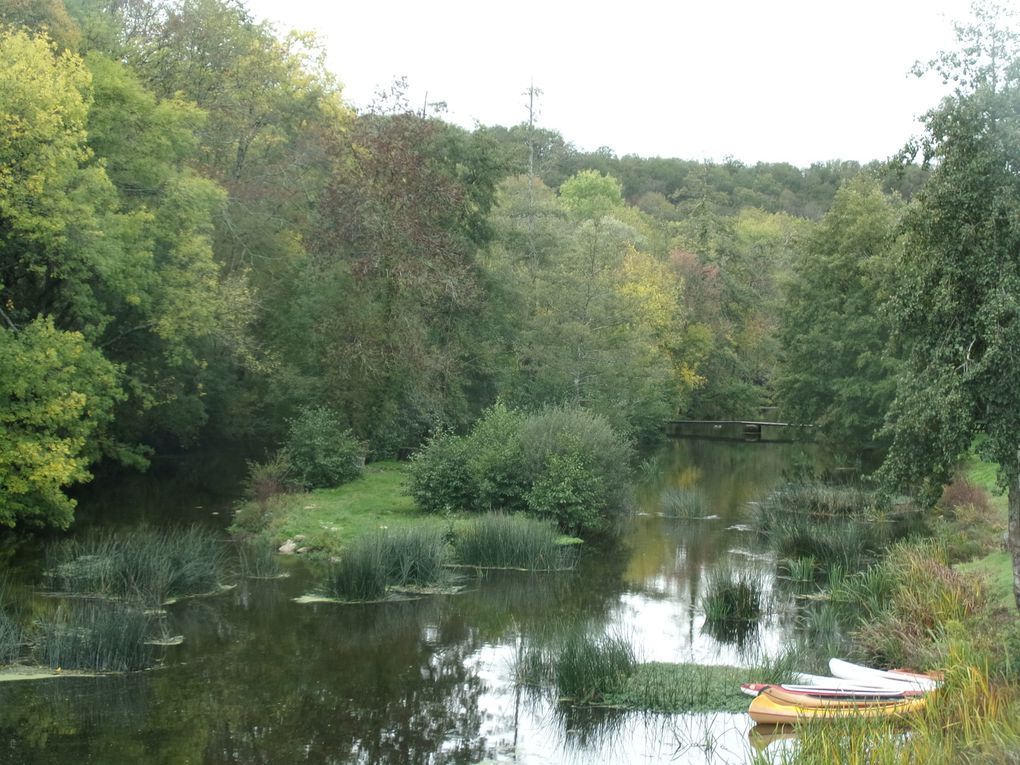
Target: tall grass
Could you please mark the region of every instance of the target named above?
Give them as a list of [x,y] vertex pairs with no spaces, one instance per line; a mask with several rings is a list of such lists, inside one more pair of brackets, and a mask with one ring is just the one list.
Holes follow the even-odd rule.
[[510,568],[536,570],[557,570],[573,566],[573,555],[571,551],[558,543],[559,535],[550,524],[524,517],[492,513],[470,520],[458,533],[454,542],[455,559],[459,564],[484,568]]
[[664,490],[659,501],[663,513],[668,516],[686,519],[699,518],[705,514],[706,499],[703,492],[697,489],[678,487],[672,487]]
[[99,671],[133,671],[151,666],[153,661],[153,648],[145,643],[149,619],[139,610],[116,604],[90,602],[79,602],[66,606],[60,606],[52,618],[40,622],[34,652],[40,662],[53,668],[76,669]]
[[555,685],[561,697],[582,704],[601,702],[607,695],[618,691],[637,666],[637,661],[633,648],[627,640],[618,636],[579,633],[569,636],[556,655],[554,674]]
[[724,566],[715,570],[709,578],[702,600],[702,609],[705,615],[705,630],[717,640],[742,644],[756,630],[758,620],[763,616],[763,587],[761,576],[749,571],[734,571]]
[[427,587],[444,581],[445,542],[440,531],[432,528],[408,528],[394,531],[381,531],[359,537],[345,550],[340,559],[329,567],[321,589],[324,595],[348,601],[376,600],[384,597],[389,587]]
[[152,605],[164,603],[173,598],[210,592],[220,585],[225,569],[225,548],[218,535],[196,526],[183,529],[142,529],[120,534],[99,534],[79,540],[70,540],[57,549],[51,560],[49,575],[57,588],[64,592],[130,599]]
[[22,629],[11,615],[17,605],[7,581],[0,579],[0,665],[14,662],[20,656],[23,640]]
[[275,578],[281,575],[282,569],[277,555],[275,546],[270,539],[259,536],[251,536],[238,539],[237,544],[238,559],[241,575],[248,578],[263,579]]

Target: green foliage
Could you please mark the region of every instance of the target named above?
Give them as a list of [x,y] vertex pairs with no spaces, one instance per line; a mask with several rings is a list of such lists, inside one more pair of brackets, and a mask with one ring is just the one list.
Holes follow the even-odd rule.
[[709,578],[702,599],[701,605],[705,615],[704,630],[718,640],[743,645],[749,636],[755,632],[758,626],[757,622],[763,613],[763,585],[760,577],[749,571],[735,572],[725,566],[713,572]]
[[283,450],[298,482],[309,488],[335,487],[360,477],[364,465],[365,449],[334,411],[326,407],[309,407],[302,410],[297,417],[291,420],[287,439]]
[[426,511],[447,510],[521,512],[556,521],[565,532],[589,532],[604,528],[610,515],[624,505],[630,473],[631,448],[602,418],[580,409],[553,407],[528,415],[499,404],[487,410],[469,435],[462,437],[445,435],[432,439],[415,458],[410,469],[410,492]]
[[79,333],[60,332],[49,319],[39,319],[16,331],[0,327],[0,398],[5,402],[0,410],[0,483],[4,488],[0,495],[0,525],[55,526],[66,529],[73,517],[74,501],[62,494],[65,487],[91,478],[87,468],[99,455],[98,440],[112,417],[115,403],[123,398],[116,367],[89,345]]
[[817,425],[834,450],[857,457],[868,449],[882,456],[888,444],[877,436],[895,392],[896,361],[886,353],[890,331],[886,317],[874,307],[889,299],[898,212],[873,178],[861,176],[846,183],[836,195],[833,206],[810,236],[793,264],[793,275],[787,286],[779,334],[783,363],[776,383],[786,419]]
[[419,509],[429,513],[450,513],[461,512],[476,506],[475,487],[469,467],[471,443],[468,439],[448,432],[440,432],[432,437],[412,458],[409,468],[409,491]]

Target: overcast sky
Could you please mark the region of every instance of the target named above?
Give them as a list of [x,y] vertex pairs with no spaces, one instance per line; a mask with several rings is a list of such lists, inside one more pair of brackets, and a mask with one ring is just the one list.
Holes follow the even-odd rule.
[[730,155],[744,162],[787,161],[800,166],[827,159],[884,160],[920,129],[916,118],[936,103],[945,88],[934,74],[919,80],[908,72],[913,64],[953,45],[952,21],[968,19],[969,0],[698,0],[598,2],[518,0],[498,4],[476,0],[363,0],[354,3],[317,0],[247,0],[256,18],[274,21],[281,30],[292,28],[317,31],[329,51],[329,65],[343,83],[348,102],[362,108],[397,76],[407,76],[412,102],[446,101],[446,119],[468,127],[478,123],[512,125],[525,121],[528,83],[540,89],[538,125],[557,130],[582,150],[610,147],[615,153],[717,160]]

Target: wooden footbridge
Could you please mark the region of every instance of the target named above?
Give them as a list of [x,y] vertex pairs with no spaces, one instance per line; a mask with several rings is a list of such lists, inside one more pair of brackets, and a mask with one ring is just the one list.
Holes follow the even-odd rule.
[[736,440],[748,442],[785,442],[808,441],[814,438],[814,426],[777,422],[730,420],[673,420],[666,423],[666,431],[668,436],[724,440]]

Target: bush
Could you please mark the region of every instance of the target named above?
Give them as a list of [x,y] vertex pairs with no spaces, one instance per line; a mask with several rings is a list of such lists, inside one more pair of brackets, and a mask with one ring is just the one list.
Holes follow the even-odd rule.
[[561,529],[575,534],[602,529],[610,513],[624,505],[630,475],[631,447],[602,417],[577,409],[553,407],[527,416],[498,404],[486,411],[469,435],[461,438],[445,434],[434,438],[413,460],[411,492],[422,509],[428,511],[463,510],[483,512],[525,513],[557,521]]
[[289,433],[283,450],[286,458],[293,467],[295,478],[307,488],[337,487],[360,476],[364,465],[365,448],[349,429],[345,429],[338,415],[326,407],[303,408],[298,417],[290,421]]
[[460,512],[474,509],[478,504],[477,489],[468,465],[470,445],[467,439],[445,432],[435,436],[412,458],[409,468],[409,491],[420,509],[428,513]]

